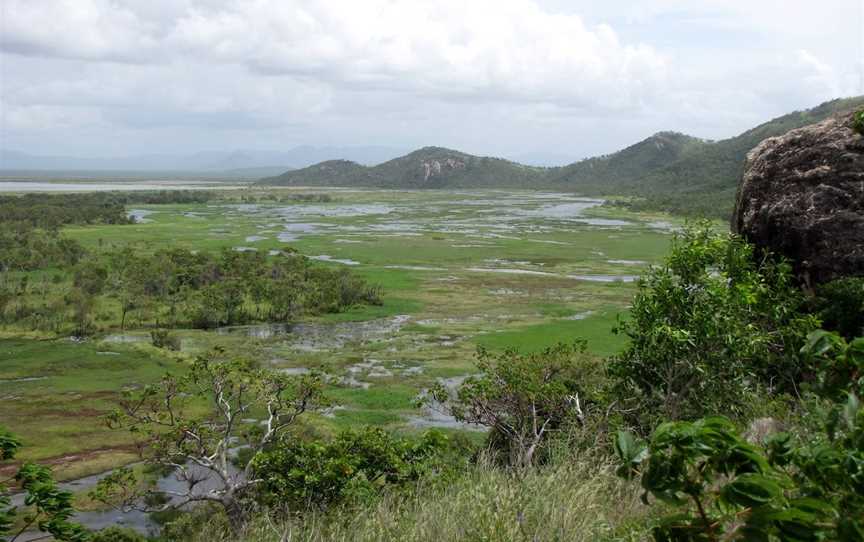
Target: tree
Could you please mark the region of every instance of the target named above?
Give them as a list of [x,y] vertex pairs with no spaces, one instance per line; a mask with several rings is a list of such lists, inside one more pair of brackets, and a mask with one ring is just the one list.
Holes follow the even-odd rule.
[[[7,480],[0,480],[0,536],[9,542],[14,542],[26,531],[35,525],[39,530],[62,542],[83,542],[89,539],[89,533],[80,525],[69,520],[74,513],[71,493],[59,490],[49,468],[28,462],[19,468],[13,477]],[[20,441],[4,429],[0,427],[0,464],[13,460],[21,446]],[[12,505],[8,485],[13,479],[26,493],[23,503],[30,508],[22,517],[22,525],[15,527],[15,519],[19,516],[17,508]]]
[[491,428],[490,442],[498,444],[505,451],[507,464],[518,467],[528,467],[535,463],[538,452],[553,434],[570,421],[584,423],[595,398],[600,374],[597,361],[587,354],[585,341],[569,344],[559,344],[538,353],[522,354],[511,348],[498,355],[480,349],[477,364],[480,374],[469,378],[453,393],[441,384],[431,390],[429,398],[458,420]]
[[[246,520],[246,503],[251,491],[264,481],[254,474],[253,461],[256,455],[273,443],[304,413],[322,408],[327,404],[322,393],[322,380],[316,375],[290,376],[256,367],[248,361],[226,359],[222,351],[216,350],[196,359],[185,376],[179,377],[167,374],[158,385],[147,386],[142,392],[124,394],[119,407],[108,419],[111,426],[129,430],[140,438],[143,458],[151,465],[173,469],[178,480],[185,485],[184,491],[168,493],[169,501],[154,508],[159,510],[178,509],[190,503],[201,502],[215,503],[224,509],[233,528],[240,529]],[[93,495],[96,499],[127,508],[155,509],[144,503],[157,501],[155,491],[142,487],[134,472],[126,467],[102,480]],[[241,448],[248,459],[241,461],[235,452]],[[206,415],[196,415],[195,410],[205,406]],[[262,413],[263,421],[251,418]]]
[[628,318],[620,323],[618,331],[627,335],[630,341],[623,353],[610,359],[609,372],[615,384],[615,395],[622,398],[632,423],[648,433],[658,420],[694,419],[707,414],[731,411],[740,417],[747,406],[751,392],[759,388],[783,392],[796,392],[799,382],[808,377],[811,368],[797,354],[808,333],[817,327],[817,318],[802,313],[805,303],[804,296],[794,284],[788,264],[770,259],[756,260],[751,246],[736,236],[714,234],[707,223],[684,229],[675,237],[670,255],[663,266],[653,268],[641,279]]

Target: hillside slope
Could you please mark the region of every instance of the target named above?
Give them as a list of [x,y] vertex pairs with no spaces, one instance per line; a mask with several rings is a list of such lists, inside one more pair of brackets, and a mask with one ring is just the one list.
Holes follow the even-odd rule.
[[426,147],[378,165],[369,167],[343,160],[329,161],[261,180],[259,184],[305,186],[360,186],[398,188],[527,188],[552,189],[596,195],[621,195],[638,197],[634,207],[697,215],[729,217],[733,206],[735,190],[742,174],[746,153],[765,138],[781,135],[792,129],[818,122],[837,112],[864,107],[864,96],[830,101],[809,110],[794,112],[767,122],[732,138],[713,142],[674,132],[661,132],[622,150],[608,155],[586,159],[563,167],[549,168],[529,166],[498,158],[480,157],[441,147]]
[[[636,145],[602,159],[590,159],[560,169],[552,174],[558,188],[596,194],[616,194],[640,196],[646,199],[640,206],[652,209],[660,209],[679,213],[729,217],[734,203],[734,195],[742,174],[747,153],[764,139],[784,134],[790,130],[818,122],[838,112],[864,107],[864,97],[831,100],[809,110],[794,112],[769,121],[732,138],[713,142],[704,142],[678,134],[678,138],[663,138],[661,133]],[[652,142],[662,141],[668,144],[669,149],[655,151],[653,160],[646,150]],[[588,171],[596,160],[606,160],[601,174],[592,179]],[[664,156],[674,158],[662,164]]]
[[279,176],[262,179],[261,184],[275,185],[314,186],[362,186],[400,188],[439,188],[520,187],[525,188],[540,187],[546,172],[544,168],[528,166],[498,158],[480,157],[441,147],[427,147],[372,167],[345,161],[329,161],[298,170],[286,172]]

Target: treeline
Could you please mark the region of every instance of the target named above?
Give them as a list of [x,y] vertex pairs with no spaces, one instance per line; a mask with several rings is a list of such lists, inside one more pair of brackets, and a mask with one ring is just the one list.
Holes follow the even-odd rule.
[[135,221],[129,217],[126,206],[132,204],[187,204],[208,202],[219,195],[211,191],[173,191],[166,190],[147,192],[102,192],[75,194],[27,194],[19,196],[0,196],[0,272],[13,271],[29,271],[49,267],[68,267],[76,264],[85,251],[77,242],[64,237],[57,232],[61,227],[71,225],[111,224],[116,225],[130,224]]
[[46,276],[30,281],[26,275],[16,280],[7,277],[0,284],[0,321],[31,329],[85,336],[100,328],[129,327],[172,328],[180,327],[206,328],[254,322],[288,322],[302,315],[338,312],[356,304],[380,304],[380,291],[345,269],[337,270],[314,264],[303,256],[287,252],[268,257],[261,253],[225,250],[217,254],[199,253],[184,249],[161,250],[153,254],[138,254],[129,248],[91,255],[70,268],[65,278],[58,274],[51,280]]
[[24,226],[53,230],[65,225],[114,224],[127,224],[132,222],[126,211],[125,206],[131,204],[181,204],[204,203],[217,197],[216,192],[188,190],[184,191],[163,190],[159,191],[125,192],[99,192],[76,194],[37,194],[33,193],[16,196],[0,196],[0,223],[7,227],[14,225],[20,228]]
[[0,196],[0,222],[7,228],[11,226],[19,229],[28,228],[40,228],[48,230],[55,230],[64,225],[75,224],[126,224],[131,222],[125,211],[124,202],[119,195],[107,193],[94,193],[90,194],[27,194],[20,196]]

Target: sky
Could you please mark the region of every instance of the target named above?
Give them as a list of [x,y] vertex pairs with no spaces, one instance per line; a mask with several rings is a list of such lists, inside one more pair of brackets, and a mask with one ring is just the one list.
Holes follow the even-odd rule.
[[611,152],[666,129],[710,139],[729,137],[771,118],[838,97],[864,94],[864,0],[332,0],[0,0],[0,148],[45,155],[104,156],[242,149],[280,150],[298,146],[383,146],[409,150],[429,144],[480,154],[513,158],[544,155],[576,159]]

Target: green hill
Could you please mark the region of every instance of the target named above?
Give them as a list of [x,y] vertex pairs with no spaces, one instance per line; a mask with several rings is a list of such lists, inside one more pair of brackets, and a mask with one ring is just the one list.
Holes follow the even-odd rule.
[[358,186],[400,188],[523,188],[554,189],[594,195],[621,195],[638,197],[631,205],[638,208],[669,211],[681,214],[729,217],[732,210],[736,188],[741,177],[747,152],[765,138],[780,135],[792,129],[818,122],[837,112],[864,106],[864,96],[830,101],[808,110],[791,113],[765,123],[732,138],[713,142],[674,132],[661,132],[622,150],[608,155],[586,159],[564,167],[552,168],[533,167],[498,158],[476,156],[440,147],[426,147],[401,157],[370,167],[343,160],[329,161],[261,180],[259,184],[306,186]]
[[528,166],[502,159],[489,157],[480,157],[441,147],[425,147],[404,156],[370,167],[346,161],[329,161],[262,180],[260,184],[306,186],[362,186],[400,188],[465,188],[488,187],[539,187],[545,177],[546,169]]
[[[734,205],[734,195],[743,172],[746,154],[764,139],[783,134],[790,130],[821,121],[837,112],[864,107],[864,97],[831,100],[809,110],[794,112],[762,124],[735,137],[714,142],[706,142],[678,134],[658,134],[632,147],[606,157],[586,160],[551,173],[557,188],[596,194],[615,194],[639,196],[646,199],[636,205],[646,208],[667,210],[678,213],[729,217]],[[591,169],[601,171],[600,175],[591,177]]]

